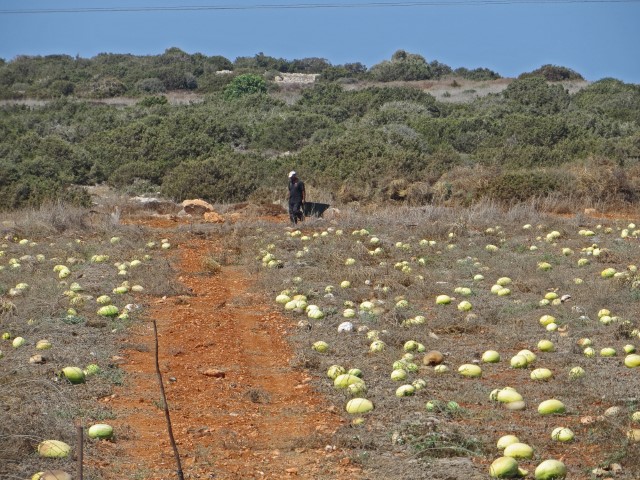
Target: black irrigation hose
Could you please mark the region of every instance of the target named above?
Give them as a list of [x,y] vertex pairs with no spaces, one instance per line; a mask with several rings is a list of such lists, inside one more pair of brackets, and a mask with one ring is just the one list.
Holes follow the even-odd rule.
[[159,354],[157,325],[155,320],[153,320],[155,343],[155,360],[156,372],[158,377],[159,383],[167,426],[168,433],[171,445],[173,450],[177,468],[178,480],[184,480],[184,478],[178,449],[173,434],[169,410],[159,365]]

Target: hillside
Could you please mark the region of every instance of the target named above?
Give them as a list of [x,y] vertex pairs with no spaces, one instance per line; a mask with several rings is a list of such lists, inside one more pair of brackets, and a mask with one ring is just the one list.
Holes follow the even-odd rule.
[[[458,69],[402,51],[369,69],[359,63],[334,66],[321,59],[283,60],[262,55],[231,60],[168,49],[163,55],[147,57],[103,54],[88,60],[63,56],[23,57],[0,64],[0,197],[4,209],[39,204],[56,197],[82,204],[89,200],[83,186],[106,183],[132,194],[158,193],[176,200],[197,196],[213,202],[282,201],[287,171],[298,169],[314,199],[336,204],[377,203],[468,205],[486,198],[505,203],[551,198],[560,210],[609,204],[619,209],[634,203],[640,193],[640,87],[609,78],[589,83],[567,68],[547,65],[511,80],[487,69]],[[312,78],[313,82],[283,82],[283,78]]]

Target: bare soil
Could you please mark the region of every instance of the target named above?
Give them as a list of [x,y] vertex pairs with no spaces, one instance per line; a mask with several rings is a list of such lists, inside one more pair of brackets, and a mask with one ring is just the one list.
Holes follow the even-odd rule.
[[[159,343],[159,361],[185,478],[244,478],[280,479],[289,477],[323,479],[360,477],[361,469],[352,463],[347,452],[332,446],[332,435],[344,421],[331,404],[312,390],[310,374],[289,365],[293,354],[286,338],[291,322],[271,309],[268,301],[252,291],[252,280],[246,270],[237,266],[224,267],[219,275],[203,273],[202,259],[205,252],[210,252],[214,242],[183,236],[171,239],[171,231],[165,231],[176,248],[167,254],[190,295],[167,298],[147,298],[146,321],[131,332],[124,346],[122,365],[128,379],[114,394],[101,400],[112,407],[117,419],[112,422],[117,432],[123,432],[115,443],[101,442],[99,459],[93,465],[107,479],[175,479],[177,470],[168,436],[155,367],[155,342],[151,320],[157,320]],[[169,222],[155,222],[155,226],[168,226]]]

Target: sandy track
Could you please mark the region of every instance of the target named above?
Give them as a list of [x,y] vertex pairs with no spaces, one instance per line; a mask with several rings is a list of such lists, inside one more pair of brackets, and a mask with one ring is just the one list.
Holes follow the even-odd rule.
[[[193,295],[164,299],[151,298],[145,316],[147,320],[155,319],[158,323],[160,363],[170,409],[174,432],[182,460],[185,478],[247,479],[252,478],[358,478],[361,470],[349,462],[348,453],[340,450],[328,451],[324,446],[332,444],[332,433],[342,420],[320,396],[311,395],[310,376],[289,366],[292,352],[285,339],[290,322],[272,309],[262,297],[249,292],[251,283],[242,267],[225,267],[220,275],[203,275],[201,256],[210,250],[211,244],[199,239],[187,240],[171,239],[179,247],[170,254],[180,275],[179,279]],[[118,419],[111,422],[122,435],[116,443],[102,442],[103,460],[96,465],[106,479],[176,479],[176,468],[168,438],[155,369],[153,327],[149,321],[132,331],[123,353],[127,382],[111,397],[103,400],[111,405]]]

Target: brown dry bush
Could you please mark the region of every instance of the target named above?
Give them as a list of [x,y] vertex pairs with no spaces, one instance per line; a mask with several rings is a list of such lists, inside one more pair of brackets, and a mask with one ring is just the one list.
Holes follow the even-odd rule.
[[495,169],[489,169],[480,165],[472,167],[459,166],[443,174],[433,186],[434,194],[434,200],[438,203],[469,206],[479,199],[491,180],[496,176],[497,172]]
[[27,209],[3,214],[4,220],[9,222],[15,225],[16,231],[24,237],[58,234],[65,232],[74,232],[76,233],[85,231],[91,226],[96,224],[93,217],[87,209],[60,202],[54,202],[50,203],[46,203],[36,209]]
[[624,169],[608,158],[602,157],[590,157],[582,163],[570,166],[569,170],[576,179],[571,185],[572,190],[577,198],[588,198],[594,201],[600,201],[605,203],[632,202],[637,199],[637,192],[632,185],[628,176]]
[[211,254],[204,256],[202,262],[202,266],[205,272],[209,273],[211,275],[216,275],[220,273],[222,269],[220,262]]

